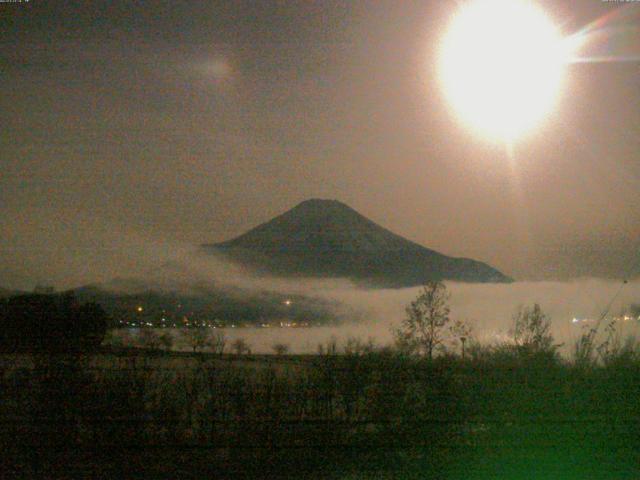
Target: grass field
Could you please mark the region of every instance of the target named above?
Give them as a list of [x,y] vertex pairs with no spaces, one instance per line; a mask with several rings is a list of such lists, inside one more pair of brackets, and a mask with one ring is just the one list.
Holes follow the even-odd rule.
[[529,358],[492,354],[465,360],[446,356],[429,361],[388,351],[354,355],[219,355],[125,349],[82,356],[54,356],[6,355],[1,358],[2,383],[0,407],[4,478],[109,478],[132,475],[141,478],[313,478],[500,478],[583,478],[637,478],[640,447],[640,362],[630,358],[617,364],[584,368],[551,357]]

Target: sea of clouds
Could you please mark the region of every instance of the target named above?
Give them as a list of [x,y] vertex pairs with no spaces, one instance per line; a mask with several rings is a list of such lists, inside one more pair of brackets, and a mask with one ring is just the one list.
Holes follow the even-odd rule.
[[[270,353],[274,343],[286,343],[294,353],[311,353],[317,351],[318,344],[327,342],[334,338],[341,344],[351,337],[367,340],[383,345],[393,341],[393,330],[404,318],[406,306],[420,293],[420,287],[399,289],[368,289],[343,279],[285,279],[255,275],[218,257],[206,255],[186,247],[181,254],[164,263],[164,267],[155,269],[148,276],[150,282],[167,288],[188,289],[193,282],[202,285],[215,280],[216,285],[228,285],[250,291],[270,291],[285,294],[316,297],[348,306],[350,310],[360,312],[355,322],[348,318],[339,326],[304,328],[289,328],[227,329],[226,334],[231,340],[241,337],[248,341],[256,353]],[[568,281],[519,281],[508,284],[476,284],[445,282],[450,296],[451,320],[463,320],[472,325],[474,339],[487,345],[509,339],[513,326],[513,316],[519,307],[538,303],[550,319],[552,332],[562,351],[568,354],[584,329],[591,328],[599,318],[606,314],[607,319],[624,315],[632,304],[640,304],[640,280],[629,281],[582,278]],[[617,322],[623,336],[636,335],[640,322],[636,319]]]
[[[288,343],[293,352],[315,352],[318,344],[335,337],[340,342],[351,336],[384,344],[392,341],[392,330],[403,318],[406,305],[419,294],[419,288],[393,289],[368,289],[357,286],[347,280],[283,279],[255,275],[216,256],[205,255],[192,245],[178,244],[146,235],[120,231],[103,224],[98,227],[89,221],[86,230],[67,231],[59,225],[45,236],[36,238],[29,243],[8,242],[0,252],[3,268],[0,272],[4,287],[28,288],[29,282],[52,284],[59,290],[94,283],[126,289],[127,282],[113,282],[113,278],[141,280],[156,288],[189,292],[193,285],[227,286],[252,291],[269,291],[287,294],[302,294],[339,302],[361,312],[356,323],[347,321],[336,327],[308,328],[239,329],[227,332],[230,338],[241,336],[252,344],[254,352],[269,352],[274,342]],[[506,339],[513,325],[512,317],[518,306],[538,303],[550,317],[553,336],[569,350],[588,323],[573,323],[574,318],[596,320],[609,307],[610,316],[622,313],[633,303],[640,303],[640,279],[628,281],[581,278],[568,281],[519,281],[509,284],[476,284],[446,283],[450,294],[451,318],[468,321],[473,327],[475,338],[486,344]],[[633,335],[637,332],[638,320],[624,322],[623,333]],[[100,233],[98,242],[95,235],[97,227]],[[67,239],[73,233],[73,242]]]

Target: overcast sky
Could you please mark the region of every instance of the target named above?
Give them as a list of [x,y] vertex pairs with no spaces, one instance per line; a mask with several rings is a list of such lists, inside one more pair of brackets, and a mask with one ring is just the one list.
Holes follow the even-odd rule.
[[[439,41],[457,1],[312,1],[64,2],[32,0],[27,3],[1,3],[0,188],[0,286],[25,286],[83,267],[88,279],[92,269],[128,255],[116,251],[134,244],[142,256],[144,241],[183,245],[226,240],[312,197],[340,199],[376,222],[405,237],[446,254],[480,259],[518,279],[564,279],[576,276],[622,277],[640,273],[640,62],[634,61],[572,65],[559,103],[545,123],[515,145],[514,161],[510,161],[503,146],[477,137],[457,121],[438,86],[435,57]],[[626,8],[618,20],[606,24],[608,38],[599,44],[600,54],[640,58],[640,4],[627,6],[593,0],[542,2],[565,33],[572,33],[615,9]]]

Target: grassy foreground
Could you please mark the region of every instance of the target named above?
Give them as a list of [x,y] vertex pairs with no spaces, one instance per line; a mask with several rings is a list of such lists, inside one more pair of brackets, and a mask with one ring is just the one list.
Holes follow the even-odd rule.
[[2,478],[221,478],[438,478],[465,479],[508,478],[512,479],[575,478],[630,479],[640,475],[640,361],[634,355],[603,365],[575,365],[547,355],[521,355],[510,351],[486,350],[464,360],[449,355],[431,360],[384,351],[348,355],[282,356],[245,356],[150,352],[134,349],[83,355],[3,355],[0,366],[0,448],[3,453]]

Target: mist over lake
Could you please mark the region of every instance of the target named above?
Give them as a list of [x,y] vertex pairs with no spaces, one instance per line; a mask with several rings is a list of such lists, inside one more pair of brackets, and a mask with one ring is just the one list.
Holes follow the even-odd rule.
[[[473,338],[482,344],[491,344],[508,339],[513,325],[512,316],[518,307],[539,303],[551,320],[551,331],[557,343],[563,344],[561,351],[566,354],[571,352],[575,341],[585,329],[593,326],[609,306],[607,320],[619,316],[618,327],[622,337],[638,335],[640,323],[637,318],[629,318],[629,307],[640,302],[640,280],[627,283],[596,279],[581,279],[567,282],[517,282],[510,284],[478,284],[446,283],[450,293],[451,319],[467,320],[473,327]],[[405,307],[420,293],[420,287],[395,290],[369,290],[329,282],[323,287],[321,282],[313,281],[312,288],[306,289],[303,283],[298,284],[296,291],[347,305],[360,313],[358,321],[345,320],[342,324],[334,326],[292,327],[244,327],[215,329],[223,332],[230,342],[238,338],[246,340],[254,353],[273,353],[272,346],[277,343],[288,344],[291,353],[306,354],[317,353],[318,345],[336,339],[339,347],[349,338],[358,338],[365,341],[372,339],[376,344],[385,345],[393,342],[392,329],[403,319]],[[174,349],[189,350],[181,340],[181,329],[168,329],[175,338]],[[140,329],[117,330],[115,336],[137,335]]]

